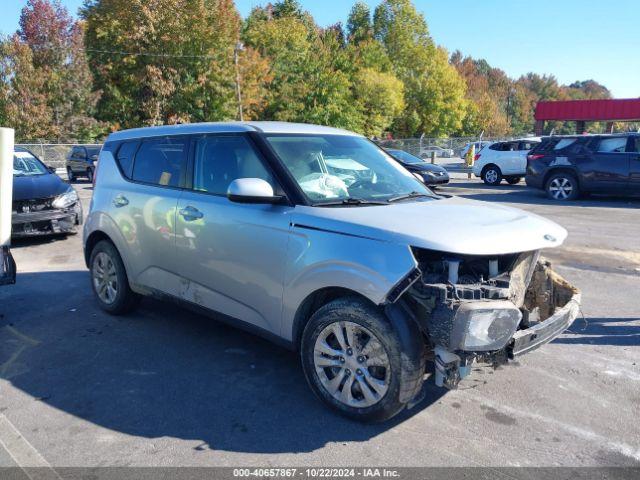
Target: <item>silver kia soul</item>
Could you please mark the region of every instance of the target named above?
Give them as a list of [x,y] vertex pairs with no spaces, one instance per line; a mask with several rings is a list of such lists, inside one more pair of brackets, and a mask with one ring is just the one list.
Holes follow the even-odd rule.
[[[378,421],[390,418],[417,400],[427,372],[434,372],[435,384],[454,389],[475,361],[497,366],[552,340],[572,323],[579,309],[580,294],[539,259],[540,249],[561,245],[567,234],[563,228],[541,217],[505,206],[436,195],[367,138],[347,131],[319,126],[270,122],[196,124],[136,129],[110,134],[100,154],[94,193],[84,231],[84,250],[96,298],[103,309],[112,314],[126,314],[144,294],[175,299],[283,343],[300,352],[303,370],[316,396],[341,413],[360,420]],[[427,368],[427,359],[433,360],[434,368]]]

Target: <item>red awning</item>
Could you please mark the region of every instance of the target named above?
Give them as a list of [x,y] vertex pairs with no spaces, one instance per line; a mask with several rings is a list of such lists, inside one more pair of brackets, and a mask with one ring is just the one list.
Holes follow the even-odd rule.
[[537,103],[535,114],[535,119],[539,121],[553,120],[564,121],[640,121],[640,98],[636,99],[614,99],[592,100],[548,101],[542,101]]

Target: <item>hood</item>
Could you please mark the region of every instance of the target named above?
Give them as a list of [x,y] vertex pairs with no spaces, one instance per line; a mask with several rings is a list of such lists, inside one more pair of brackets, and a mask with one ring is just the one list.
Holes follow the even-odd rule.
[[496,204],[453,197],[434,200],[402,202],[385,206],[335,207],[320,207],[296,206],[292,223],[318,229],[451,253],[475,255],[495,255],[537,250],[561,245],[567,235],[566,230],[557,224],[537,215],[514,208]]
[[13,201],[49,198],[65,193],[69,188],[69,184],[65,183],[61,178],[54,174],[43,174],[45,175],[25,176],[14,176],[13,181]]
[[446,169],[441,166],[425,162],[421,163],[411,164],[402,164],[406,169],[412,172],[422,172],[426,171],[435,172],[442,172],[447,173]]

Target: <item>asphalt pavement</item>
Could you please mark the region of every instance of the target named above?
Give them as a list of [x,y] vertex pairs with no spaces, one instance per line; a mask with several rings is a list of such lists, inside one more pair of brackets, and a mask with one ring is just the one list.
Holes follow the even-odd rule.
[[[595,197],[566,204],[555,203],[523,184],[490,188],[456,174],[452,184],[439,190],[443,193],[512,205],[550,218],[569,229],[567,244],[547,254],[561,274],[583,291],[583,316],[563,336],[514,363],[497,370],[478,368],[454,391],[439,389],[428,379],[423,401],[390,422],[369,426],[348,421],[325,408],[306,385],[297,355],[254,336],[170,304],[145,299],[135,314],[112,318],[96,308],[82,256],[81,235],[15,242],[12,249],[20,272],[15,286],[0,288],[0,466],[258,466],[639,466],[640,456],[640,200]],[[79,182],[77,186],[87,212],[92,191],[90,184]]]

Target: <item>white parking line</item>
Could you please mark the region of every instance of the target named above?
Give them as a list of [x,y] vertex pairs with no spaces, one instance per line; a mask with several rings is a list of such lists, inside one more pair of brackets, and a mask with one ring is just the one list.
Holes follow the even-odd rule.
[[0,444],[8,453],[15,462],[25,473],[32,480],[62,480],[58,474],[42,456],[20,433],[11,422],[7,419],[5,415],[0,414]]

